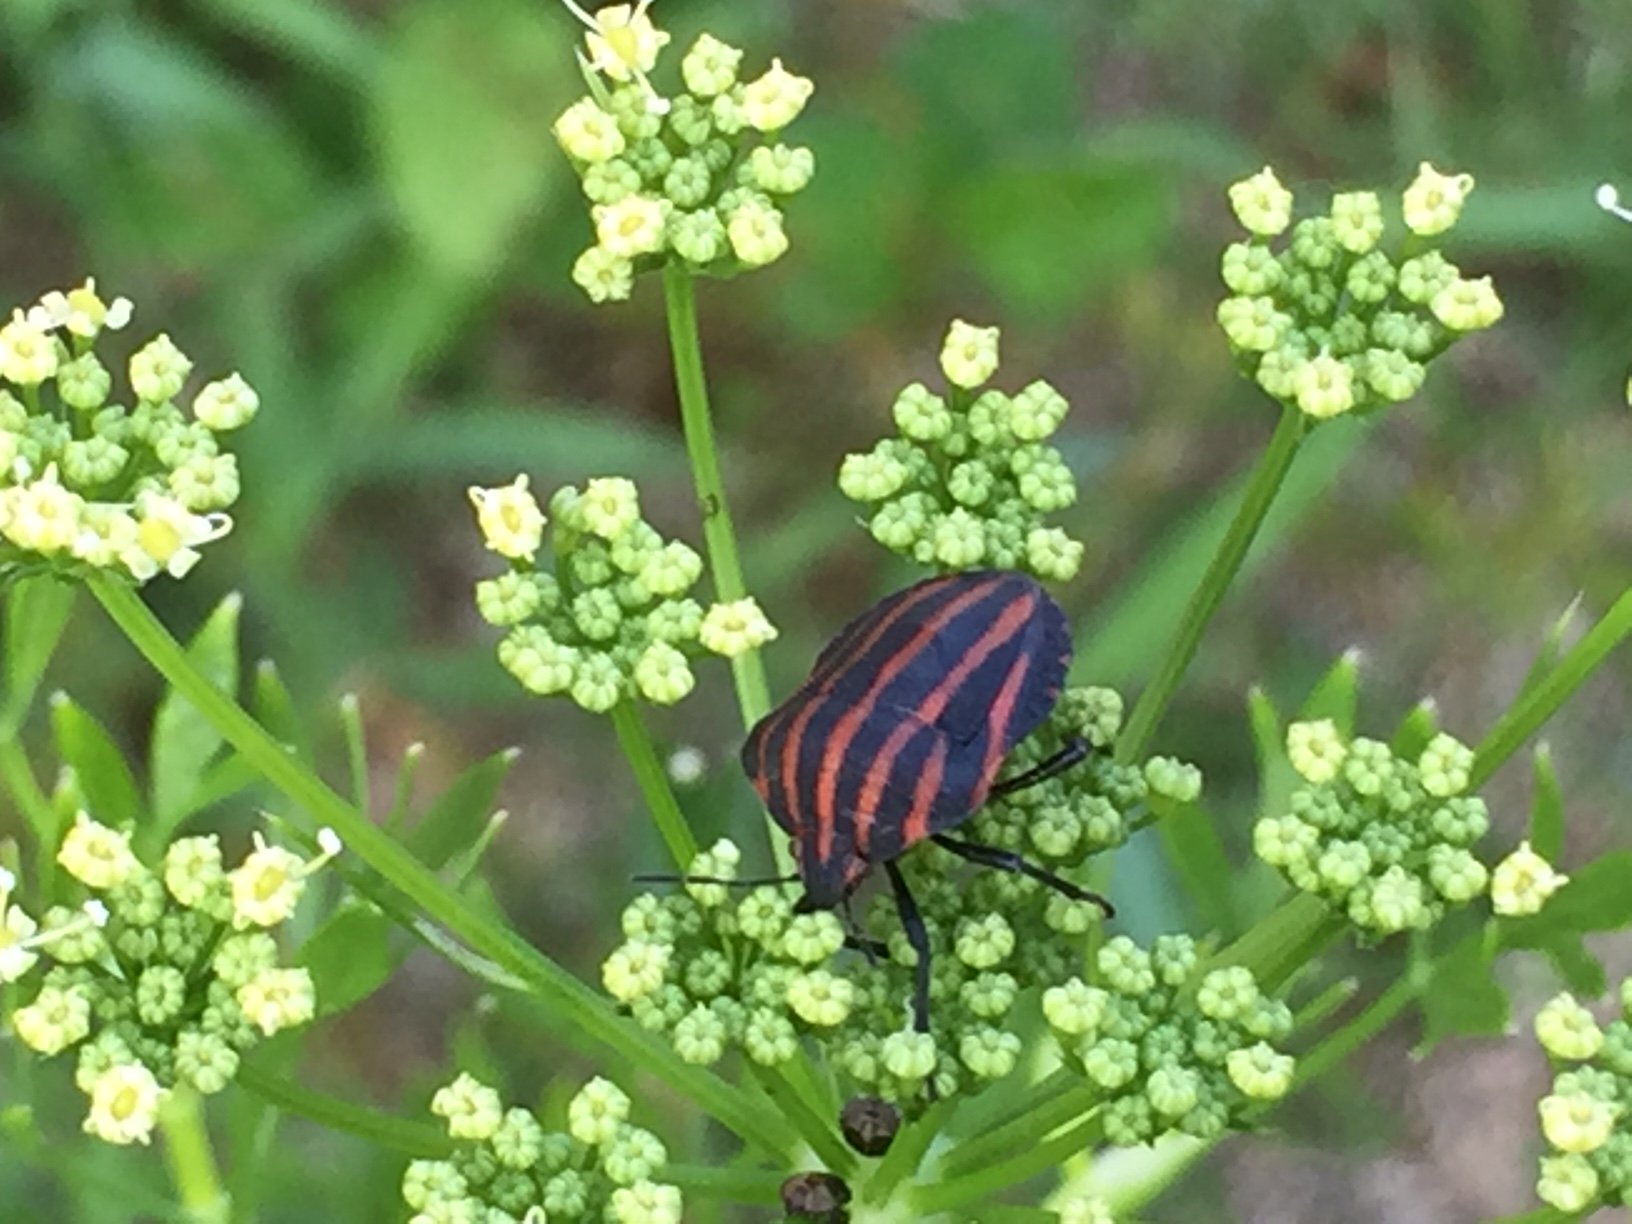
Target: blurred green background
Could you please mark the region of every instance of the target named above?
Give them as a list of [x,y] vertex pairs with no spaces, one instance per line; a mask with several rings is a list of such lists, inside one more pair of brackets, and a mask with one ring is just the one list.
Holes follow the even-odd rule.
[[[899,386],[930,374],[949,317],[1004,325],[1004,382],[1049,377],[1074,403],[1062,442],[1085,493],[1063,522],[1089,542],[1089,565],[1063,597],[1082,630],[1079,677],[1138,689],[1204,562],[1236,481],[1272,428],[1274,407],[1236,376],[1216,326],[1217,258],[1234,231],[1222,188],[1267,162],[1322,207],[1331,188],[1402,188],[1424,157],[1480,180],[1449,254],[1501,286],[1508,318],[1437,366],[1422,398],[1370,426],[1332,425],[1302,459],[1260,550],[1212,630],[1158,746],[1201,763],[1229,853],[1242,863],[1255,786],[1241,698],[1255,682],[1292,707],[1338,651],[1365,652],[1364,721],[1386,728],[1421,694],[1435,697],[1449,729],[1475,739],[1517,688],[1543,631],[1578,592],[1593,613],[1632,581],[1632,425],[1623,395],[1632,343],[1632,232],[1593,207],[1599,180],[1632,188],[1632,7],[1623,0],[1238,0],[1013,0],[659,0],[656,16],[682,46],[704,28],[816,79],[819,91],[795,135],[816,149],[819,176],[789,214],[793,252],[770,272],[702,289],[704,339],[750,584],[784,632],[767,659],[776,693],[789,689],[827,633],[905,573],[868,541],[831,481],[841,455],[876,438]],[[167,329],[209,374],[241,369],[265,404],[243,441],[244,492],[234,533],[185,584],[155,583],[150,600],[183,633],[229,589],[246,594],[245,658],[275,657],[321,735],[342,691],[361,696],[383,797],[403,746],[427,743],[422,794],[499,746],[525,749],[501,799],[513,814],[488,873],[498,905],[550,954],[593,976],[634,870],[663,864],[606,721],[521,696],[471,607],[471,583],[493,568],[481,553],[463,490],[528,471],[539,489],[601,473],[635,476],[656,525],[700,545],[654,282],[623,308],[591,309],[567,278],[589,224],[548,125],[582,86],[570,58],[577,27],[551,0],[0,0],[0,301],[23,304],[89,274],[138,303],[134,336]],[[1329,1084],[1276,1116],[1281,1131],[1228,1144],[1146,1213],[1151,1220],[1460,1222],[1528,1204],[1543,1061],[1529,1042],[1460,1042],[1409,1065],[1410,1019]],[[529,1102],[574,1087],[594,1064],[540,1039],[525,1013],[420,954],[380,996],[312,1032],[300,1077],[325,1091],[415,1115],[457,1060]],[[396,1219],[400,1159],[239,1100],[217,1117],[245,1219]],[[9,1220],[144,1220],[138,1189],[165,1194],[161,1162],[82,1139],[66,1066],[36,1072],[47,1150],[0,1141],[0,1198]],[[1571,810],[1569,863],[1626,838],[1632,743],[1624,734],[1632,658],[1616,661],[1550,729]],[[1150,837],[1117,855],[1112,886],[1134,933],[1252,918],[1269,902],[1267,876],[1249,869],[1187,894]],[[700,747],[713,767],[684,797],[703,832],[734,831],[762,859],[756,814],[733,763],[739,728],[725,668],[714,667],[683,714],[653,720],[666,744]],[[84,600],[52,676],[142,749],[156,683]],[[1513,767],[1489,791],[1505,841],[1523,825],[1526,781]],[[686,1111],[657,1095],[648,1120],[684,1149]],[[1552,985],[1540,967],[1513,980],[1521,1019]],[[1600,946],[1613,975],[1632,967],[1632,944]]]

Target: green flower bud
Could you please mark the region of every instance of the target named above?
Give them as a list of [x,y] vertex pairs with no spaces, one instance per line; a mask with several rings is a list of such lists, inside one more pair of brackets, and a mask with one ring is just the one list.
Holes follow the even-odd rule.
[[892,496],[902,488],[910,477],[910,469],[893,456],[875,449],[871,452],[846,455],[842,462],[838,479],[839,488],[844,495],[852,500],[867,502],[882,501]]
[[509,572],[477,583],[475,595],[478,612],[488,623],[498,626],[510,626],[518,624],[532,616],[540,608],[540,589],[533,575]]
[[959,1056],[962,1062],[977,1079],[996,1079],[1009,1074],[1017,1063],[1021,1048],[1021,1040],[1017,1035],[984,1025],[966,1032],[959,1043]]
[[1064,582],[1074,578],[1080,569],[1084,553],[1084,543],[1069,538],[1064,531],[1058,528],[1036,527],[1027,532],[1025,543],[1026,564],[1037,576],[1045,580]]
[[172,400],[179,394],[192,367],[192,363],[173,343],[167,335],[161,334],[133,355],[130,360],[129,375],[131,388],[141,401],[156,403]]
[[1355,404],[1354,372],[1347,363],[1323,352],[1297,366],[1291,376],[1296,403],[1306,415],[1316,420],[1325,420],[1349,411]]
[[1169,988],[1176,989],[1186,984],[1194,972],[1199,960],[1195,939],[1187,935],[1162,935],[1154,941],[1151,951],[1151,964],[1160,985]]
[[1064,463],[1054,454],[1032,466],[1020,476],[1018,485],[1021,496],[1028,506],[1040,513],[1051,513],[1068,507],[1076,502],[1077,492],[1074,477]]
[[672,705],[687,696],[695,685],[695,678],[686,657],[672,646],[662,642],[653,642],[643,651],[634,669],[633,678],[636,686],[647,699],[657,704]]
[[1347,747],[1333,722],[1329,718],[1315,721],[1294,722],[1288,728],[1286,745],[1289,759],[1294,768],[1303,778],[1312,783],[1323,784],[1333,780],[1342,766],[1347,753]]
[[1197,1009],[1206,1017],[1224,1024],[1237,1023],[1258,1006],[1261,999],[1259,988],[1250,970],[1239,965],[1210,971],[1201,981],[1196,998]]
[[992,969],[1007,959],[1015,948],[1015,933],[1002,914],[991,913],[979,918],[963,918],[958,922],[954,946],[957,960],[976,970]]
[[627,1119],[631,1105],[630,1098],[612,1082],[597,1076],[584,1085],[569,1103],[567,1129],[572,1138],[588,1146],[597,1146],[612,1141]]
[[681,1191],[675,1186],[640,1180],[628,1186],[618,1188],[612,1193],[607,1218],[617,1224],[681,1224],[683,1207]]
[[668,241],[673,250],[688,262],[696,266],[704,266],[719,260],[727,253],[728,239],[725,225],[716,209],[704,208],[694,211],[675,211],[670,214],[668,226]]
[[1485,867],[1467,849],[1435,844],[1428,851],[1429,881],[1438,894],[1451,904],[1463,904],[1484,893],[1489,881],[1489,875]]
[[1598,1150],[1610,1139],[1620,1110],[1619,1106],[1580,1091],[1569,1093],[1555,1093],[1542,1098],[1537,1105],[1543,1133],[1555,1149],[1568,1153],[1585,1154]]
[[1369,876],[1372,866],[1372,856],[1366,845],[1361,842],[1338,839],[1330,842],[1320,854],[1314,866],[1325,889],[1337,894],[1346,894]]
[[747,165],[753,184],[760,190],[771,194],[788,195],[801,191],[810,182],[815,170],[814,154],[807,148],[794,148],[781,144],[773,146],[761,146],[753,150]]
[[1294,199],[1292,193],[1281,185],[1270,167],[1266,166],[1259,173],[1232,185],[1228,193],[1231,207],[1241,224],[1250,232],[1259,236],[1272,237],[1283,232],[1290,225]]
[[1099,974],[1111,989],[1124,996],[1135,997],[1148,993],[1155,988],[1156,978],[1150,955],[1127,936],[1116,936],[1102,945],[1096,956],[1096,967]]
[[1168,757],[1155,757],[1147,761],[1144,770],[1147,784],[1151,793],[1179,803],[1193,803],[1200,797],[1202,786],[1202,776],[1200,770],[1193,765]]
[[1373,250],[1352,264],[1344,280],[1345,290],[1355,301],[1364,305],[1375,306],[1385,301],[1393,290],[1396,280],[1396,269],[1385,254]]
[[1072,977],[1059,986],[1049,988],[1043,992],[1042,1005],[1044,1016],[1051,1027],[1063,1035],[1078,1036],[1096,1032],[1104,1022],[1109,999],[1104,990],[1088,986],[1078,978]]
[[91,1002],[84,990],[47,984],[42,988],[30,1004],[16,1008],[10,1016],[11,1025],[23,1043],[44,1056],[52,1057],[84,1039],[90,1031]]
[[1594,1058],[1604,1046],[1604,1035],[1591,1014],[1567,992],[1557,996],[1544,1006],[1536,1016],[1534,1027],[1538,1040],[1548,1054],[1555,1058],[1572,1061],[1583,1061]]
[[842,948],[844,943],[844,929],[836,915],[829,910],[794,916],[785,928],[782,946],[783,954],[802,965],[815,965],[830,958]]
[[1402,262],[1398,272],[1397,287],[1401,296],[1415,305],[1428,306],[1439,292],[1452,286],[1460,280],[1459,270],[1437,250]]
[[1460,794],[1468,785],[1474,756],[1473,751],[1448,734],[1441,733],[1435,736],[1420,756],[1418,763],[1423,788],[1431,795],[1441,798],[1447,798]]
[[1350,895],[1348,911],[1351,920],[1358,925],[1390,934],[1409,929],[1424,929],[1432,920],[1423,883],[1398,865],[1390,867],[1380,876],[1365,882]]
[[798,1052],[798,1039],[795,1029],[785,1015],[763,1008],[756,1008],[750,1013],[743,1032],[743,1045],[750,1058],[761,1065],[776,1066],[792,1060]]
[[179,1014],[186,1001],[186,978],[180,969],[166,965],[153,965],[143,970],[137,983],[136,997],[138,1014],[144,1023],[156,1027],[165,1025]]
[[728,211],[726,218],[726,230],[731,249],[739,260],[748,267],[758,267],[772,263],[787,251],[789,243],[784,227],[782,213],[771,205],[755,200],[749,200]]
[[1169,1119],[1176,1119],[1190,1112],[1200,1100],[1200,1078],[1192,1069],[1164,1064],[1152,1072],[1145,1085],[1145,1096],[1157,1114]]
[[1262,818],[1255,824],[1253,837],[1254,853],[1268,865],[1284,870],[1295,862],[1309,862],[1315,857],[1319,842],[1319,835],[1316,829],[1291,815]]
[[1277,308],[1275,299],[1265,296],[1250,297],[1240,296],[1225,299],[1218,307],[1217,319],[1232,346],[1248,352],[1267,352],[1277,347],[1292,327],[1294,320]]
[[1015,437],[1024,442],[1041,442],[1053,435],[1063,421],[1069,409],[1069,404],[1059,392],[1044,380],[1035,380],[1012,399],[1009,415],[1010,426]]
[[609,655],[591,652],[580,655],[570,690],[571,699],[582,708],[593,713],[606,713],[622,699],[626,686],[625,679],[616,661]]
[[602,1147],[600,1155],[601,1168],[615,1185],[630,1186],[649,1179],[662,1171],[668,1160],[666,1149],[656,1135],[640,1127],[625,1125],[616,1134],[610,1142]]
[[739,903],[737,911],[737,926],[742,933],[768,950],[779,949],[781,937],[792,915],[792,902],[780,891],[772,889],[756,889],[747,893]]
[[667,119],[668,128],[687,146],[697,148],[705,144],[713,134],[713,124],[710,110],[706,102],[687,93],[673,100]]
[[822,969],[816,969],[795,976],[788,982],[786,1002],[789,1007],[805,1022],[814,1026],[829,1028],[839,1025],[850,1015],[855,1001],[855,991],[851,982]]
[[595,304],[627,300],[632,293],[634,268],[630,259],[612,252],[597,244],[582,252],[571,269],[571,278]]
[[1456,224],[1465,200],[1475,184],[1471,174],[1447,175],[1438,172],[1427,162],[1422,162],[1416,178],[1403,194],[1403,208],[1406,224],[1414,235],[1429,236],[1444,232]]
[[177,1037],[175,1053],[175,1068],[178,1076],[189,1082],[201,1093],[207,1095],[222,1091],[235,1076],[239,1065],[239,1053],[219,1034],[184,1028]]
[[672,953],[671,946],[640,939],[631,939],[613,952],[602,966],[602,981],[609,994],[620,1002],[627,1003],[654,992],[663,985]]
[[984,557],[984,534],[980,521],[960,506],[945,515],[938,516],[930,526],[928,538],[936,561],[950,570],[966,569],[978,565]]
[[581,1218],[589,1207],[590,1191],[585,1175],[574,1169],[563,1169],[549,1178],[543,1187],[541,1201],[546,1217],[555,1216],[568,1220]]
[[[696,209],[707,201],[713,189],[712,174],[706,161],[699,153],[674,159],[663,179],[663,195],[680,209]],[[673,230],[671,225],[671,242]]]
[[910,1031],[896,1031],[883,1038],[879,1053],[880,1060],[888,1073],[903,1081],[919,1081],[925,1079],[936,1069],[936,1050],[934,1040],[929,1034]]
[[1226,1071],[1231,1082],[1245,1095],[1254,1100],[1268,1101],[1280,1099],[1291,1089],[1295,1062],[1290,1056],[1279,1053],[1266,1043],[1259,1042],[1252,1046],[1232,1052],[1226,1061]]
[[1536,1191],[1539,1198],[1560,1211],[1570,1214],[1582,1212],[1594,1203],[1600,1193],[1600,1178],[1586,1158],[1578,1154],[1561,1154],[1543,1157]]
[[502,1106],[497,1092],[465,1072],[450,1084],[438,1090],[433,1096],[430,1107],[432,1112],[446,1120],[449,1134],[456,1139],[488,1140],[497,1131],[503,1119]]
[[685,1015],[674,1028],[672,1039],[676,1053],[686,1062],[706,1066],[717,1062],[725,1052],[727,1037],[726,1027],[712,1009],[704,1005],[698,1005]]
[[1222,279],[1232,293],[1244,297],[1262,297],[1273,293],[1280,286],[1285,272],[1269,247],[1256,243],[1236,242],[1226,248],[1222,263]]
[[737,75],[743,52],[704,33],[687,52],[681,63],[681,73],[688,91],[701,98],[713,98],[730,90],[737,82]]
[[407,1206],[416,1211],[424,1211],[436,1204],[465,1199],[469,1192],[469,1187],[460,1171],[449,1161],[416,1160],[411,1162],[405,1172],[402,1184],[402,1197]]
[[65,404],[78,411],[92,411],[101,408],[107,401],[112,385],[111,374],[92,352],[86,352],[75,360],[58,363],[56,377],[58,393]]
[[655,138],[661,130],[662,118],[650,104],[650,93],[636,82],[615,87],[608,100],[610,113],[616,118],[620,132],[631,141]]
[[1331,207],[1331,229],[1338,243],[1351,254],[1365,255],[1376,246],[1385,229],[1380,200],[1374,192],[1363,191],[1335,194]]

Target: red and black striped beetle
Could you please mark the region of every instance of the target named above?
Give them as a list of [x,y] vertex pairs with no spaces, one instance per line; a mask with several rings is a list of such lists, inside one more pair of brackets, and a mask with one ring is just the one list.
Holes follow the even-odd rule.
[[1087,756],[1087,744],[1080,740],[1028,771],[1000,782],[996,778],[1011,750],[1047,718],[1059,698],[1073,648],[1065,614],[1036,581],[1017,572],[978,571],[931,578],[889,596],[851,621],[819,655],[810,675],[792,696],[753,727],[740,755],[744,769],[777,823],[790,835],[804,895],[797,908],[803,912],[841,906],[874,866],[886,869],[916,956],[915,1027],[928,1029],[929,947],[924,925],[895,859],[927,838],[975,863],[1030,875],[1067,895],[1112,910],[1107,901],[1005,850],[952,837],[947,832],[969,819],[993,795],[1011,792],[1052,776]]

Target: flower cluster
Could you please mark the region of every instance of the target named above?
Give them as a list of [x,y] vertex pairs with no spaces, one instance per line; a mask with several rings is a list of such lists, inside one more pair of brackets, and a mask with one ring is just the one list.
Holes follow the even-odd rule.
[[[684,542],[664,540],[641,516],[637,488],[627,478],[591,478],[582,490],[566,485],[550,499],[550,519],[538,506],[523,475],[507,486],[469,489],[486,546],[510,562],[509,572],[477,583],[475,603],[490,624],[510,629],[498,648],[499,661],[531,692],[542,695],[566,694],[587,711],[603,712],[636,694],[655,704],[675,704],[696,684],[690,660],[700,649],[731,658],[773,640],[777,633],[752,598],[704,607],[688,595],[702,574],[702,558]],[[553,566],[548,571],[536,564],[549,525]]]
[[1043,992],[1043,1015],[1072,1063],[1104,1093],[1103,1117],[1107,1141],[1122,1147],[1149,1143],[1172,1130],[1210,1140],[1241,1122],[1255,1104],[1279,1100],[1291,1087],[1295,1060],[1275,1047],[1292,1032],[1292,1015],[1284,1002],[1264,996],[1250,971],[1240,966],[1216,969],[1198,976],[1196,945],[1188,935],[1159,936],[1148,951],[1124,935],[1106,942],[1095,955],[1092,984],[1076,976]]
[[[291,917],[308,876],[340,851],[338,841],[327,830],[320,838],[323,852],[311,861],[255,837],[253,851],[229,871],[215,835],[183,838],[172,843],[157,867],[139,861],[127,834],[101,825],[82,811],[64,839],[56,861],[96,897],[76,910],[54,905],[37,921],[12,902],[13,878],[0,872],[0,981],[34,986],[6,1019],[24,1044],[48,1058],[77,1047],[76,1083],[91,1100],[84,1130],[111,1144],[147,1143],[166,1094],[180,1083],[207,1095],[222,1090],[235,1076],[241,1054],[267,1036],[310,1021],[315,1005],[313,981],[305,968],[281,966],[273,930]],[[36,980],[29,976],[44,958],[52,963]]]
[[[926,843],[903,858],[931,946],[931,1033],[917,1033],[910,1027],[915,957],[889,893],[877,895],[866,916],[866,938],[884,946],[877,955],[845,951],[847,928],[835,913],[794,914],[795,893],[773,886],[735,894],[721,884],[691,883],[677,896],[639,896],[622,915],[625,940],[602,965],[605,988],[643,1025],[666,1034],[683,1059],[711,1065],[735,1047],[763,1066],[796,1058],[805,1039],[815,1041],[846,1077],[847,1095],[877,1095],[910,1111],[922,1107],[926,1080],[942,1098],[1007,1074],[1019,1063],[1026,1021],[1020,1007],[1023,990],[1066,982],[1080,964],[1101,912],[1091,902],[1070,900],[1029,876],[972,868],[938,846]],[[1201,781],[1192,767],[1158,760],[1142,771],[1089,762],[1035,789],[1045,796],[1037,809],[996,802],[971,825],[971,836],[1045,858],[1068,876],[1092,851],[1124,840],[1131,820],[1151,799],[1194,797]],[[1121,703],[1105,689],[1068,691],[1052,723],[1030,741],[1013,768],[1046,754],[1052,741],[1082,735],[1104,745],[1115,734]],[[741,856],[733,844],[721,841],[691,864],[690,875],[734,879]],[[1028,842],[1028,829],[1047,827]]]
[[631,1099],[611,1082],[597,1078],[585,1085],[568,1104],[566,1132],[548,1132],[533,1112],[521,1107],[504,1108],[498,1092],[465,1073],[434,1094],[430,1109],[444,1120],[455,1150],[446,1159],[413,1161],[404,1174],[401,1193],[415,1224],[541,1224],[545,1221],[609,1221],[613,1224],[681,1224],[681,1191],[660,1179],[668,1158],[665,1147],[653,1133],[628,1122]]
[[915,382],[900,393],[892,409],[899,436],[881,440],[871,450],[845,456],[837,480],[845,496],[871,507],[867,527],[874,538],[893,552],[947,572],[979,567],[1026,570],[1044,580],[1067,581],[1078,573],[1085,548],[1059,528],[1042,525],[1045,516],[1073,505],[1077,497],[1076,480],[1059,451],[1048,443],[1069,410],[1064,396],[1042,379],[1011,395],[986,385],[998,368],[999,328],[978,328],[960,320],[952,322],[941,353],[941,367],[949,385],[945,396]]
[[1632,1108],[1632,981],[1620,985],[1620,1016],[1602,1028],[1588,1011],[1566,992],[1540,1010],[1534,1022],[1536,1037],[1559,1069],[1549,1094],[1538,1103],[1541,1128],[1552,1152],[1542,1159],[1537,1191],[1542,1200],[1565,1213],[1582,1212],[1596,1204],[1619,1205],[1632,1198],[1632,1128],[1623,1124]]
[[1387,744],[1364,737],[1346,739],[1329,719],[1292,723],[1286,736],[1289,761],[1305,783],[1290,798],[1287,813],[1260,818],[1254,830],[1254,852],[1298,889],[1326,898],[1360,929],[1378,937],[1431,926],[1447,911],[1488,893],[1498,914],[1533,914],[1565,880],[1525,845],[1490,871],[1471,851],[1490,826],[1485,802],[1467,793],[1473,752],[1449,734],[1436,735],[1413,761],[1398,757]]
[[[974,841],[1014,851],[1053,868],[1078,865],[1094,854],[1120,846],[1141,826],[1200,796],[1203,779],[1198,768],[1170,757],[1152,757],[1142,766],[1116,764],[1109,753],[1121,728],[1124,706],[1120,694],[1108,687],[1088,686],[1065,689],[1048,719],[1008,756],[1005,772],[1014,775],[1040,763],[1075,740],[1085,740],[1092,752],[1084,762],[1052,778],[989,800],[967,826]],[[974,883],[983,901],[995,906],[1012,905],[1037,894],[1037,883],[1017,874],[987,873]]]
[[[1401,199],[1410,255],[1392,259],[1380,246],[1385,230],[1382,202],[1374,192],[1336,193],[1327,214],[1293,222],[1293,197],[1269,167],[1229,188],[1232,209],[1252,238],[1226,248],[1221,273],[1230,294],[1218,307],[1218,319],[1243,370],[1275,399],[1298,406],[1310,419],[1323,420],[1349,412],[1365,412],[1413,398],[1425,379],[1427,364],[1464,335],[1494,325],[1504,310],[1490,277],[1467,279],[1439,250],[1422,241],[1452,229],[1473,186],[1472,175],[1444,175],[1425,162]],[[1290,239],[1279,253],[1271,243],[1290,229]]]
[[589,27],[590,93],[571,105],[555,123],[555,136],[573,163],[591,207],[597,241],[580,255],[571,271],[573,279],[595,303],[628,299],[636,273],[672,256],[695,270],[724,274],[771,264],[789,249],[781,205],[809,183],[815,170],[812,150],[782,142],[781,133],[800,115],[814,88],[809,80],[787,71],[778,60],[751,82],[738,79],[743,52],[704,33],[684,56],[679,67],[685,89],[671,97],[658,94],[649,76],[670,36],[654,26],[643,4],[610,6],[591,16],[572,7]]
[[193,395],[191,419],[178,406],[193,364],[163,333],[135,352],[128,361],[129,403],[113,402],[113,376],[94,351],[99,335],[127,325],[132,306],[123,298],[105,304],[89,280],[76,290],[48,293],[29,311],[18,310],[0,329],[0,391],[0,574],[49,569],[68,574],[110,569],[143,583],[162,571],[181,578],[199,561],[199,548],[230,531],[231,519],[225,512],[240,494],[236,456],[223,451],[222,435],[247,423],[259,408],[256,393],[237,374],[206,384]]

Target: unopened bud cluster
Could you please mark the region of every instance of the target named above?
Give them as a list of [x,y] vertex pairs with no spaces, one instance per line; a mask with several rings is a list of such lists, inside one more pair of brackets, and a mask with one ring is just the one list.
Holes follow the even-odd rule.
[[1561,994],[1541,1009],[1534,1023],[1535,1034],[1557,1069],[1551,1092],[1539,1101],[1538,1111],[1541,1128],[1551,1151],[1541,1159],[1537,1195],[1554,1208],[1573,1215],[1596,1205],[1624,1205],[1632,1194],[1632,1125],[1627,1121],[1632,1107],[1632,981],[1621,983],[1619,1015],[1601,1027],[1592,1014],[1569,994]]
[[1346,738],[1330,719],[1292,723],[1287,732],[1288,758],[1304,784],[1292,794],[1286,813],[1260,819],[1254,830],[1254,851],[1298,889],[1323,897],[1362,931],[1378,937],[1432,926],[1449,910],[1488,894],[1497,913],[1535,913],[1564,879],[1525,846],[1491,870],[1472,851],[1490,827],[1485,801],[1467,792],[1474,752],[1449,734],[1437,734],[1413,760],[1400,757],[1385,743],[1364,737]]
[[229,532],[232,520],[225,512],[239,497],[237,457],[224,449],[222,435],[247,423],[259,408],[256,393],[237,374],[194,388],[190,417],[180,406],[194,364],[162,333],[135,352],[128,360],[128,395],[116,395],[113,374],[94,351],[101,334],[126,326],[132,311],[127,299],[104,303],[90,280],[77,289],[50,292],[28,311],[18,310],[0,328],[0,433],[0,576],[46,570],[75,576],[107,569],[142,583],[163,571],[179,579],[199,561],[199,548]]
[[606,1221],[610,1224],[681,1224],[682,1193],[661,1178],[668,1159],[665,1147],[655,1134],[628,1121],[632,1101],[619,1087],[604,1079],[592,1079],[568,1102],[566,1131],[549,1131],[532,1111],[519,1107],[504,1108],[499,1092],[464,1073],[434,1094],[430,1109],[444,1121],[454,1149],[444,1160],[414,1160],[403,1175],[402,1198],[412,1213],[411,1224],[442,1224],[464,1220],[476,1224],[542,1224],[546,1221]]
[[1047,581],[1068,581],[1081,569],[1084,547],[1058,527],[1045,526],[1045,518],[1076,503],[1077,483],[1059,450],[1048,443],[1070,407],[1062,395],[1041,379],[1012,394],[987,386],[998,367],[999,329],[954,320],[943,347],[940,363],[948,385],[944,395],[916,382],[901,392],[892,408],[898,436],[881,440],[871,450],[845,456],[837,480],[845,496],[869,506],[867,526],[873,538],[893,552],[945,572],[984,567],[1025,570]]
[[[528,478],[520,475],[511,485],[469,490],[487,548],[509,560],[509,572],[477,583],[476,604],[484,620],[510,630],[498,647],[498,659],[530,693],[567,696],[584,709],[602,713],[634,695],[662,706],[677,703],[695,687],[691,659],[705,651],[729,658],[760,647],[777,634],[752,598],[704,607],[689,594],[702,574],[703,561],[696,551],[680,541],[666,541],[641,516],[637,488],[627,478],[591,478],[582,489],[566,485],[551,498],[548,518],[528,490]],[[539,565],[547,528],[552,565]]]
[[[1253,237],[1226,249],[1221,272],[1231,294],[1218,307],[1218,319],[1244,372],[1270,395],[1318,421],[1353,412],[1366,412],[1411,399],[1422,386],[1428,364],[1464,335],[1493,326],[1504,310],[1490,277],[1468,278],[1427,240],[1452,229],[1473,186],[1472,175],[1444,175],[1425,162],[1402,196],[1402,214],[1410,236],[1403,255],[1393,257],[1381,246],[1386,228],[1382,203],[1376,193],[1361,191],[1335,194],[1328,213],[1293,222],[1293,197],[1269,167],[1229,188],[1233,212]],[[1278,252],[1273,243],[1290,230],[1290,236]]]
[[744,81],[738,75],[744,52],[704,33],[687,52],[679,65],[684,88],[671,96],[658,93],[650,77],[670,36],[653,25],[642,4],[637,10],[620,4],[583,18],[590,27],[588,64],[607,81],[592,76],[592,91],[569,107],[555,123],[555,135],[575,167],[590,205],[597,240],[576,260],[571,277],[595,303],[628,299],[636,274],[672,258],[708,274],[728,274],[773,263],[789,249],[782,206],[810,182],[815,168],[812,150],[783,142],[781,133],[800,115],[814,88],[810,81],[786,70],[778,59],[756,79]]
[[1117,936],[1098,948],[1088,980],[1076,976],[1042,993],[1043,1014],[1071,1063],[1103,1093],[1105,1138],[1119,1147],[1146,1144],[1173,1130],[1207,1141],[1240,1124],[1251,1107],[1282,1098],[1292,1087],[1294,1060],[1276,1047],[1292,1030],[1292,1015],[1283,1001],[1265,996],[1250,971],[1238,966],[1198,973],[1198,952],[1189,935],[1159,936],[1147,951],[1125,936]]
[[208,1095],[222,1090],[235,1076],[242,1054],[265,1038],[313,1019],[315,986],[307,969],[282,965],[274,931],[292,916],[308,876],[339,852],[338,842],[325,830],[321,854],[310,860],[255,837],[253,848],[237,867],[227,868],[215,835],[188,837],[172,842],[157,865],[138,860],[128,834],[102,825],[82,812],[64,838],[56,861],[95,897],[77,909],[54,905],[36,920],[13,901],[14,880],[0,871],[0,982],[18,983],[7,1024],[27,1047],[48,1057],[77,1050],[76,1084],[91,1100],[84,1130],[111,1144],[148,1143],[164,1098],[179,1084]]
[[[1094,854],[1122,845],[1137,828],[1200,796],[1203,776],[1195,766],[1167,757],[1153,757],[1142,766],[1116,764],[1111,753],[1123,718],[1123,700],[1114,689],[1090,686],[1065,689],[1047,721],[1010,754],[1003,773],[1010,777],[1038,764],[1076,740],[1085,741],[1090,750],[1087,759],[1049,779],[989,800],[968,824],[968,836],[975,841],[1013,851],[1054,869],[1078,865]],[[1029,901],[1044,901],[1056,921],[1072,914],[1075,922],[1086,917],[1049,893],[1046,887],[1023,875],[993,871],[980,873],[970,886],[978,902],[1006,910]]]

